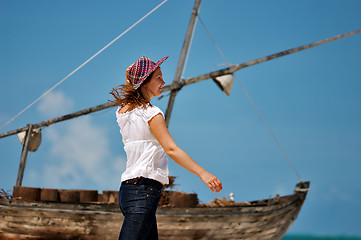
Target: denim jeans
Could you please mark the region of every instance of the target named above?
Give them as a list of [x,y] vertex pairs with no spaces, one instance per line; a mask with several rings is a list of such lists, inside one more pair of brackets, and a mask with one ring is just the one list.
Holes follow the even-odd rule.
[[162,190],[159,186],[141,185],[126,185],[122,183],[119,193],[119,205],[124,217],[122,228],[119,236],[119,240],[158,240],[158,234],[156,216],[156,211],[161,195]]

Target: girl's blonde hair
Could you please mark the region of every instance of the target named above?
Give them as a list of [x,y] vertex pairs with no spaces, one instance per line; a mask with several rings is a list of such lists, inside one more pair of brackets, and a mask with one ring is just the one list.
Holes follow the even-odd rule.
[[[113,89],[110,93],[114,98],[114,100],[108,100],[111,102],[115,103],[119,106],[122,107],[129,104],[130,105],[134,107],[137,107],[142,106],[145,108],[150,104],[141,93],[140,86],[139,88],[135,90],[132,82],[130,81],[126,78],[126,84],[122,84]],[[151,78],[154,72],[147,77],[147,78],[142,84],[142,85],[147,83]],[[127,69],[126,73],[129,70]]]

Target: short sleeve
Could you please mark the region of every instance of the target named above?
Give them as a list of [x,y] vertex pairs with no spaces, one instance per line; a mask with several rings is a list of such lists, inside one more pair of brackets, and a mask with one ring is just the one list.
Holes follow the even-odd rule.
[[143,116],[145,121],[148,122],[154,117],[160,113],[163,117],[164,119],[164,115],[163,113],[158,107],[154,106],[148,106],[144,111]]

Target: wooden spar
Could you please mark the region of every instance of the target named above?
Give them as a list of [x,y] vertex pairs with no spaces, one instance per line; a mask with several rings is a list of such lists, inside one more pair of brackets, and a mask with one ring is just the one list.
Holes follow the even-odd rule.
[[[58,117],[51,119],[35,124],[32,125],[34,129],[46,126],[59,122],[72,119],[83,115],[87,115],[87,114],[105,109],[116,106],[116,104],[111,102],[110,102],[103,104],[93,107],[85,109],[69,114]],[[28,126],[26,127],[25,127],[14,130],[4,133],[0,135],[0,138],[8,136],[19,133],[19,132],[26,131],[28,130]]]
[[182,81],[177,84],[165,86],[163,89],[165,91],[182,88],[184,86],[199,82],[205,80],[210,79],[228,74],[232,73],[241,69],[270,60],[287,55],[293,53],[313,47],[339,39],[356,34],[361,32],[361,29],[354,31],[319,41],[309,44],[287,50],[250,61],[244,63],[238,64],[216,71],[211,72],[206,74],[195,77],[192,77]]
[[32,132],[33,128],[33,125],[29,124],[28,126],[28,130],[27,130],[23,147],[21,157],[20,162],[17,179],[16,184],[16,186],[21,186],[22,184],[23,177],[24,171],[26,164],[26,160],[28,152],[28,148],[31,137]]
[[[184,65],[186,56],[189,46],[191,38],[196,21],[195,21],[197,16],[198,16],[199,7],[201,2],[201,0],[196,0],[194,6],[188,28],[182,48],[180,57],[178,63],[173,83],[177,83],[180,81],[181,75]],[[173,89],[175,90],[171,90],[170,96],[168,101],[168,105],[166,110],[165,117],[166,125],[168,126],[174,103],[175,99],[178,89]]]
[[[175,90],[179,91],[182,87],[205,80],[210,79],[232,73],[241,69],[260,63],[270,60],[293,53],[313,47],[329,42],[343,38],[349,36],[360,33],[361,29],[355,31],[333,37],[313,43],[305,45],[284,51],[253,60],[244,63],[238,64],[216,71],[211,72],[206,74],[195,77],[188,78],[188,79],[173,83],[162,88],[162,92],[165,92]],[[34,129],[53,124],[58,122],[67,120],[101,110],[116,106],[117,105],[113,103],[107,102],[107,103],[86,109],[73,113],[52,119],[35,124],[33,124]],[[21,128],[0,134],[0,138],[6,137],[24,131],[28,130],[28,127],[23,127]]]

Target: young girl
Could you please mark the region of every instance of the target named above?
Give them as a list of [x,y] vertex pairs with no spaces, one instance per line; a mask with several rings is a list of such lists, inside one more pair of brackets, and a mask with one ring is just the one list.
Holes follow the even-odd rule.
[[121,185],[119,193],[119,206],[124,216],[124,220],[120,234],[119,239],[123,240],[150,239],[158,239],[158,235],[156,217],[156,210],[160,199],[164,184],[168,184],[168,160],[167,155],[177,163],[183,167],[196,175],[209,187],[211,191],[217,193],[222,190],[222,184],[219,179],[205,170],[188,156],[183,150],[176,145],[169,132],[166,126],[163,113],[159,108],[150,104],[152,97],[160,96],[162,87],[165,83],[162,76],[162,72],[159,66],[169,57],[165,57],[156,63],[144,56],[139,59],[126,70],[126,84],[121,85],[117,88],[113,89],[111,93],[115,98],[114,102],[119,106],[116,112],[117,121],[119,126],[127,157],[127,162],[126,169],[121,178]]

